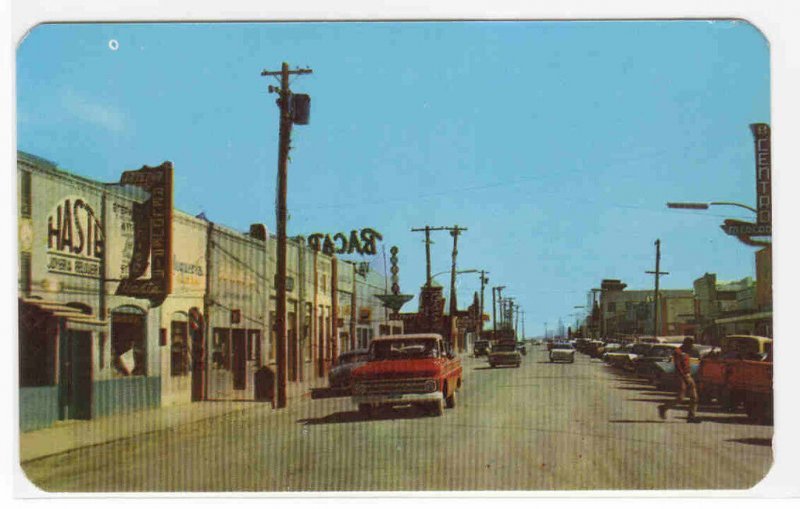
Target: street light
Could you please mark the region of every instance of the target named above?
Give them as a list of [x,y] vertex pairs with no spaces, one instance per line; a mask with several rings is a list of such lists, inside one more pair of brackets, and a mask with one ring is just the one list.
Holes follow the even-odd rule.
[[711,206],[734,206],[746,209],[754,213],[759,213],[756,209],[748,205],[736,202],[710,202],[706,203],[690,202],[668,202],[666,207],[676,209],[684,209],[707,210]]
[[[464,269],[466,270],[460,270],[456,271],[457,275],[461,274],[470,273],[479,273],[480,271],[476,269]],[[431,275],[431,279],[435,278],[437,276],[450,272],[450,270],[446,270],[437,273],[432,276]]]

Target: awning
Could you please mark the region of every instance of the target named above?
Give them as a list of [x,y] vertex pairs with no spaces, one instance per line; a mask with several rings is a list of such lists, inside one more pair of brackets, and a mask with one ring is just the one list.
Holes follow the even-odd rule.
[[764,319],[771,319],[773,315],[772,311],[765,311],[746,315],[742,315],[730,317],[715,319],[714,322],[716,324],[721,324],[741,322],[761,320]]
[[21,298],[21,303],[33,307],[58,319],[65,319],[67,328],[75,330],[87,330],[92,331],[105,328],[108,324],[108,320],[102,320],[95,316],[83,312],[73,307],[57,302],[38,299],[26,298]]

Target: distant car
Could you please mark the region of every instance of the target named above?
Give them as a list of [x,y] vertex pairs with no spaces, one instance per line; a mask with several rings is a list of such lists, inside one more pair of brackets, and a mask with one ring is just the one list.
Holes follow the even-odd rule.
[[486,355],[490,352],[490,345],[488,340],[478,340],[474,343],[473,352],[475,357]]
[[517,342],[516,345],[517,351],[519,351],[522,355],[526,355],[527,353],[527,351],[526,346],[524,342]]
[[349,387],[352,381],[351,376],[352,370],[366,363],[368,359],[368,349],[356,349],[341,354],[338,358],[337,364],[328,374],[329,387],[336,388]]
[[575,359],[575,348],[571,343],[565,342],[561,342],[559,343],[554,343],[550,351],[549,356],[550,362],[566,362],[573,363]]
[[508,366],[519,367],[521,364],[521,355],[517,350],[515,342],[505,342],[501,343],[495,344],[488,356],[488,362],[492,368],[499,366]]

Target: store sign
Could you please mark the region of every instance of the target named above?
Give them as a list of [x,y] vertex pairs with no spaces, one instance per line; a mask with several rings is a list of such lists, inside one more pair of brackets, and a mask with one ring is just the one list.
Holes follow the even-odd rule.
[[361,230],[352,230],[349,235],[340,232],[333,235],[318,233],[314,233],[308,237],[308,244],[313,250],[322,252],[329,255],[338,254],[348,254],[357,253],[361,255],[373,255],[377,254],[376,242],[383,240],[382,234],[370,228],[366,228]]
[[755,147],[756,173],[757,217],[757,223],[760,225],[771,225],[771,136],[769,124],[759,123],[761,124],[751,124],[751,130],[754,137]]
[[176,278],[176,282],[183,286],[200,287],[204,285],[204,271],[202,266],[195,263],[187,263],[179,261],[177,257],[173,255],[173,268]]
[[[172,277],[172,202],[173,192],[172,163],[166,162],[157,167],[144,166],[138,170],[123,172],[120,183],[124,185],[133,185],[141,188],[150,193],[150,198],[143,203],[133,203],[133,249],[127,277],[122,279],[117,289],[117,294],[150,299],[155,303],[160,303],[171,291]],[[149,270],[149,277],[145,274]]]
[[47,268],[49,272],[95,278],[100,278],[100,262],[104,253],[104,238],[101,222],[90,205],[82,197],[70,196],[61,201],[51,212],[47,221]]
[[725,221],[721,227],[726,234],[734,236],[767,236],[771,235],[771,224],[761,224],[738,221],[729,219]]

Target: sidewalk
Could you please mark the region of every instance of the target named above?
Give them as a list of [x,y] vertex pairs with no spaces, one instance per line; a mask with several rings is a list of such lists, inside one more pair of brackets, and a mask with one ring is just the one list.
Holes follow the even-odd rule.
[[[21,463],[85,447],[98,445],[148,433],[169,429],[177,426],[209,419],[230,413],[243,411],[256,405],[272,405],[268,402],[259,402],[235,400],[218,400],[181,404],[115,415],[89,420],[59,421],[51,427],[20,434],[19,447]],[[294,404],[310,398],[311,387],[327,385],[325,378],[314,378],[313,380],[298,382],[288,382],[287,387],[287,404]]]

